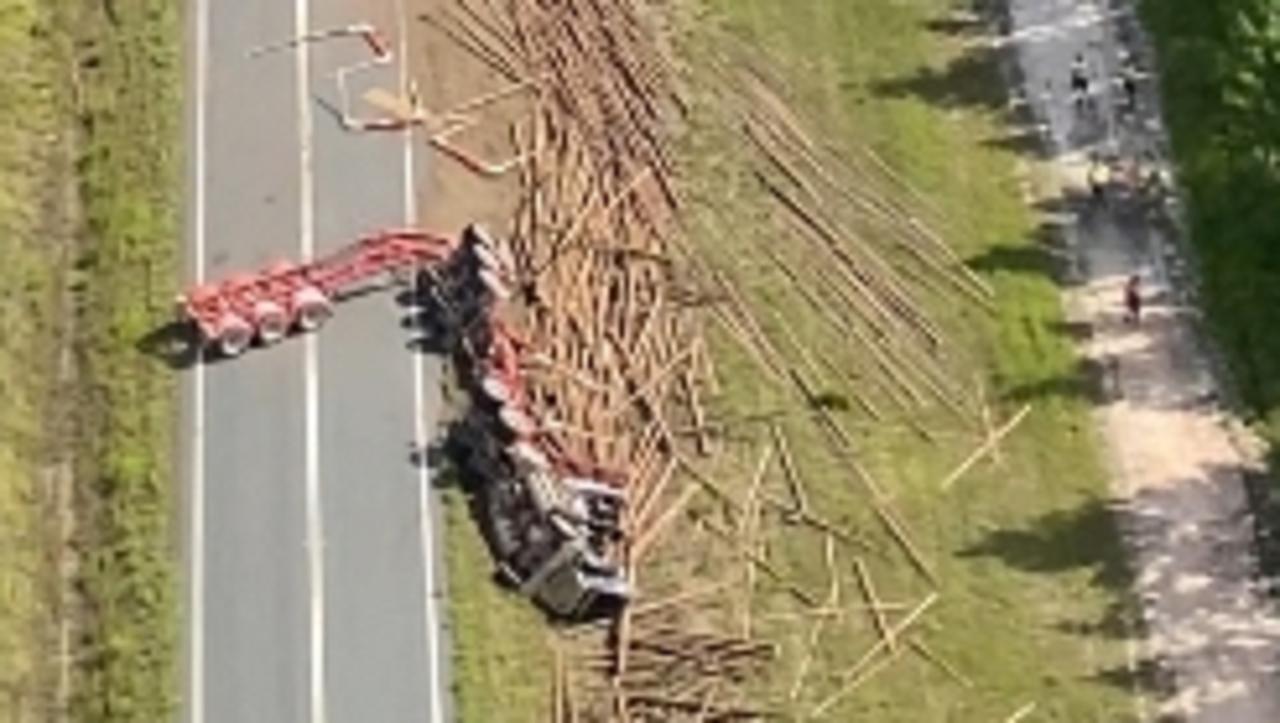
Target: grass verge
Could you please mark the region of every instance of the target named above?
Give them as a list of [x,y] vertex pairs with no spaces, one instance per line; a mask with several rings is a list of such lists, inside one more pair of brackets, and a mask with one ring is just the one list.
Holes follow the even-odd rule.
[[77,470],[83,616],[73,715],[82,720],[155,722],[171,718],[177,689],[175,663],[177,616],[171,461],[174,391],[166,373],[134,347],[137,341],[168,318],[178,245],[180,74],[179,40],[182,36],[177,5],[159,0],[66,6],[64,19],[77,45],[76,87],[80,130],[78,170],[84,224],[82,250],[77,264],[78,356],[85,402],[79,409],[83,445]]
[[[1037,247],[1037,220],[1022,200],[1016,154],[1003,145],[1002,85],[993,56],[969,49],[942,0],[876,1],[691,0],[684,4],[681,44],[693,91],[686,182],[693,208],[690,226],[707,259],[734,278],[779,347],[789,332],[810,348],[848,354],[799,299],[787,278],[772,268],[759,249],[768,246],[785,256],[801,243],[782,234],[746,159],[745,145],[718,116],[716,76],[708,74],[727,34],[767,54],[786,81],[789,99],[822,130],[821,141],[840,152],[868,146],[932,200],[954,246],[998,291],[998,309],[989,314],[932,297],[928,304],[955,343],[947,364],[957,385],[972,389],[974,377],[990,388],[999,419],[1028,402],[1035,410],[1003,450],[1003,464],[978,466],[950,495],[938,492],[938,481],[982,439],[943,408],[925,408],[916,419],[938,439],[926,444],[898,418],[875,424],[851,410],[835,412],[855,434],[861,459],[882,481],[941,578],[940,601],[918,635],[972,683],[964,686],[922,656],[905,654],[829,712],[828,719],[889,721],[1002,720],[1033,702],[1037,721],[1129,720],[1134,714],[1133,690],[1142,682],[1125,655],[1130,605],[1123,553],[1107,503],[1107,483],[1093,437],[1087,381],[1067,335],[1047,253]],[[826,516],[860,531],[871,543],[865,559],[883,598],[918,601],[927,588],[868,513],[868,501],[848,484],[849,470],[827,450],[817,425],[804,414],[789,413],[782,419],[800,469]],[[724,391],[717,400],[718,414],[739,419],[797,409],[795,393],[763,385],[758,371],[726,336],[712,335]],[[879,638],[869,615],[827,631],[804,693],[784,704],[800,715],[836,687],[830,675],[846,668]],[[766,535],[769,554],[803,590],[826,589],[821,538],[777,526]],[[782,645],[783,659],[766,685],[769,700],[785,701],[802,657],[809,623],[765,626]],[[785,596],[762,584],[752,602],[758,620],[780,612]],[[738,448],[743,486],[760,448]],[[858,593],[851,569],[840,569],[848,600]]]
[[454,488],[444,494],[444,513],[448,539],[446,551],[452,670],[453,697],[456,703],[456,720],[501,723],[521,723],[542,718],[547,705],[552,666],[546,621],[528,600],[502,588],[493,580],[493,560],[469,510],[466,496]]
[[51,450],[58,430],[50,412],[56,392],[58,341],[63,333],[59,289],[71,244],[64,224],[67,211],[61,193],[68,181],[67,104],[62,93],[67,47],[45,4],[34,0],[0,0],[0,104],[9,111],[0,127],[0,248],[5,262],[0,265],[0,437],[0,718],[15,721],[39,720],[57,703],[57,598],[58,582],[56,482],[50,473],[58,458]]

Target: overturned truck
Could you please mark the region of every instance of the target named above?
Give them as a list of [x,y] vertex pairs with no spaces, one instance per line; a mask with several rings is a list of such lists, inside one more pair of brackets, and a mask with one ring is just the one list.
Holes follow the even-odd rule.
[[556,617],[567,620],[593,619],[614,613],[631,599],[631,588],[618,558],[625,501],[616,474],[572,457],[534,411],[521,363],[527,344],[501,318],[512,287],[511,263],[483,230],[473,225],[464,231],[458,251],[444,266],[422,268],[416,290],[437,330],[447,337],[442,346],[452,351],[462,384],[468,393],[471,405],[450,430],[449,449],[474,496],[473,505],[498,566],[500,578]]
[[439,350],[452,354],[472,404],[451,430],[449,446],[473,494],[474,508],[495,557],[501,578],[560,619],[577,620],[608,614],[629,602],[630,586],[617,560],[624,500],[616,476],[575,459],[558,442],[533,408],[521,365],[521,353],[527,346],[502,319],[512,286],[511,261],[483,229],[469,225],[457,239],[409,228],[374,232],[333,253],[301,264],[282,261],[256,272],[236,274],[192,287],[176,301],[179,321],[189,326],[200,359],[237,357],[253,347],[276,344],[292,333],[317,331],[335,311],[335,304],[367,285],[388,278],[401,282],[413,279],[422,319],[440,338]]

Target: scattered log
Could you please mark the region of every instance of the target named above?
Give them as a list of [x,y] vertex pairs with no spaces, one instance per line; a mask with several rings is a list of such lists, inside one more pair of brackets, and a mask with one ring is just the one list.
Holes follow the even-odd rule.
[[1034,713],[1037,707],[1037,703],[1033,701],[1022,706],[1009,715],[1005,720],[1005,723],[1018,723]]
[[1018,426],[1031,410],[1031,405],[1025,405],[1011,418],[997,430],[989,435],[986,441],[977,448],[948,474],[939,485],[940,489],[946,491],[979,461],[993,450],[1000,442],[1004,438]]
[[848,669],[839,675],[840,687],[812,710],[810,717],[821,717],[832,707],[849,694],[881,668],[894,660],[899,652],[891,652],[873,666],[872,662],[887,646],[887,640],[898,637],[919,619],[938,599],[938,594],[935,592],[930,594],[907,615],[892,628],[892,637],[883,637],[856,662]]
[[923,640],[916,636],[909,641],[910,646],[925,659],[935,665],[956,682],[966,689],[974,689],[974,683],[948,662],[932,650]]
[[859,582],[860,588],[869,607],[873,621],[884,642],[891,651],[896,651],[897,643],[882,611],[881,603],[876,593],[870,574],[861,558],[855,558],[854,565]]

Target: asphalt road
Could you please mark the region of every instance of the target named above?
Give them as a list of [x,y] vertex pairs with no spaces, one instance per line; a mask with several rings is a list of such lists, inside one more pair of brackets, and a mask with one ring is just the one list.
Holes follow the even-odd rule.
[[[183,434],[187,440],[189,605],[185,720],[195,723],[446,720],[437,605],[440,564],[424,472],[411,465],[410,450],[432,427],[439,368],[408,352],[394,293],[375,293],[347,302],[323,332],[190,371]],[[249,48],[293,37],[299,29],[315,30],[374,20],[395,40],[398,3],[338,0],[250,3],[191,0],[191,54],[189,268],[196,279],[329,252],[378,227],[404,225],[413,215],[414,161],[402,136],[346,134],[325,107],[337,101],[332,75],[337,68],[370,57],[358,39],[349,38],[251,58]],[[362,81],[394,89],[400,81],[398,64],[362,75]]]

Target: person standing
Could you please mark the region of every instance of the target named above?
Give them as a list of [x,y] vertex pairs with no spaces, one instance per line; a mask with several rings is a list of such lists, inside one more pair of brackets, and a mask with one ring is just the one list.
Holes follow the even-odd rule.
[[1140,322],[1143,302],[1140,285],[1140,275],[1135,274],[1130,276],[1125,285],[1124,292],[1124,304],[1126,312],[1125,317],[1126,322],[1137,326]]

